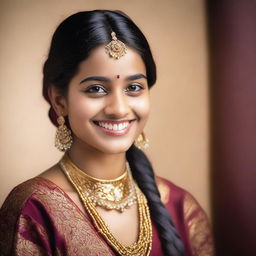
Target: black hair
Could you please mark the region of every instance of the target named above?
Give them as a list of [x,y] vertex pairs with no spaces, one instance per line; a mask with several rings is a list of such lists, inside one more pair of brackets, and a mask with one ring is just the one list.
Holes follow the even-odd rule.
[[[78,70],[79,64],[88,57],[92,50],[101,45],[105,45],[111,41],[111,32],[114,31],[118,39],[139,53],[145,65],[147,78],[149,87],[153,86],[156,80],[156,66],[148,43],[144,35],[136,25],[127,15],[120,11],[98,10],[93,11],[79,12],[70,16],[61,23],[56,30],[53,36],[47,60],[45,62],[43,70],[43,97],[50,103],[48,92],[48,88],[52,86],[56,87],[64,96],[67,92],[69,83]],[[132,145],[126,154],[134,178],[140,188],[147,198],[150,211],[151,218],[157,228],[165,256],[171,255],[173,256],[184,255],[184,247],[170,215],[160,199],[160,195],[155,180],[154,172],[149,160],[143,152]],[[52,107],[50,107],[49,116],[52,122],[57,126],[57,117]]]

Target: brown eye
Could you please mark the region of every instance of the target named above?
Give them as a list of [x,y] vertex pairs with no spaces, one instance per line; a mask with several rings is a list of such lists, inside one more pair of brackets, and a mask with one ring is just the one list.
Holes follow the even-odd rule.
[[139,84],[133,84],[129,85],[126,89],[127,92],[138,92],[144,89],[144,87]]
[[105,88],[101,86],[97,85],[91,85],[93,86],[89,86],[85,91],[87,93],[93,93],[102,94],[106,94],[107,92]]

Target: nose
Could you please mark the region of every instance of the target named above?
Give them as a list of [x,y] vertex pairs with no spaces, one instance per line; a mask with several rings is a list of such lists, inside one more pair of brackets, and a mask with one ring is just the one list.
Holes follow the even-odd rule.
[[112,92],[108,97],[106,104],[105,111],[106,116],[108,116],[108,118],[117,119],[123,118],[127,116],[129,112],[129,106],[127,96],[125,95],[121,92]]

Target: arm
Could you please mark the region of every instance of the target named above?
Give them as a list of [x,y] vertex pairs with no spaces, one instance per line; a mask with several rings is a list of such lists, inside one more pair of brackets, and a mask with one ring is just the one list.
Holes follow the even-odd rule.
[[21,215],[18,221],[17,226],[17,230],[15,236],[15,241],[13,245],[13,251],[14,255],[25,256],[30,256],[28,255],[34,256],[38,255],[39,256],[48,255],[52,255],[49,249],[49,242],[48,244],[49,239],[43,227],[37,223],[34,222],[31,218]]
[[[39,221],[41,217],[40,211],[35,207],[31,209],[31,203],[29,200],[24,204],[20,210],[13,208],[13,202],[7,200],[0,211],[0,254],[4,256],[11,255],[27,256],[31,255],[35,256],[52,255],[50,250],[49,237],[47,233],[44,228]],[[27,213],[30,211],[30,214]]]
[[214,256],[214,249],[210,226],[208,219],[205,213],[201,207],[195,199],[187,192],[184,198],[184,210],[185,224],[187,229],[190,246],[192,251],[193,255],[198,256]]

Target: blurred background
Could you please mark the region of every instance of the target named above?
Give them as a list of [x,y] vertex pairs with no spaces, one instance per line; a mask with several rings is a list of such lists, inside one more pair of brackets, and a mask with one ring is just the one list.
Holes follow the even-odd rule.
[[211,220],[216,241],[217,255],[256,255],[256,246],[253,240],[256,236],[256,172],[256,80],[255,76],[256,66],[256,1],[245,0],[235,1],[230,0],[216,1],[190,0],[150,0],[144,1],[128,0],[0,0],[0,142],[0,206],[13,187],[21,182],[37,175],[58,161],[61,155],[54,146],[55,127],[50,123],[47,115],[49,106],[42,98],[42,67],[47,55],[51,37],[57,25],[70,14],[80,11],[96,9],[104,9],[121,10],[128,14],[142,30],[149,41],[158,69],[158,81],[151,91],[152,107],[150,119],[145,130],[150,140],[150,148],[145,151],[152,161],[156,174],[168,179],[192,193],[207,213]]

